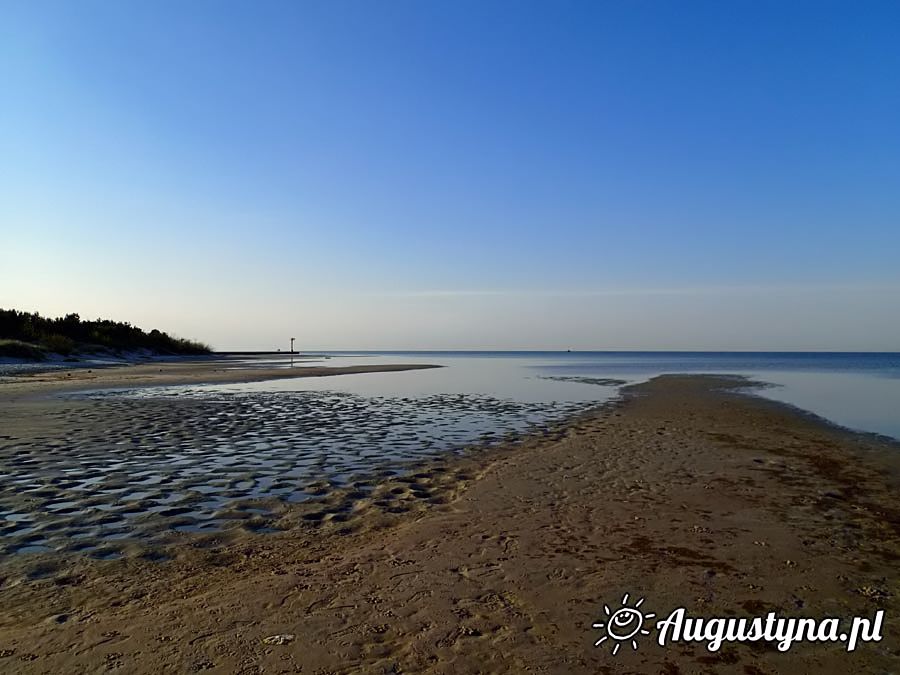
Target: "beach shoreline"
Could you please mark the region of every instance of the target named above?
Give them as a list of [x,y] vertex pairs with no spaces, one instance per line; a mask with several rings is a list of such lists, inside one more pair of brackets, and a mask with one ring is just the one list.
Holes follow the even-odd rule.
[[[186,536],[167,562],[139,558],[105,561],[70,558],[54,564],[52,556],[5,561],[0,572],[0,666],[11,672],[177,671],[246,672],[614,672],[624,667],[637,672],[777,672],[791,670],[882,672],[897,668],[900,638],[895,620],[900,552],[897,443],[828,426],[779,403],[741,393],[747,381],[717,376],[665,376],[625,389],[619,400],[534,433],[520,443],[421,463],[408,474],[382,479],[374,497],[337,492],[323,503],[299,505],[281,516],[292,526],[280,533],[214,540]],[[785,654],[767,646],[729,645],[712,654],[699,644],[629,647],[616,656],[594,647],[592,625],[605,603],[617,602],[624,592],[644,596],[650,609],[684,607],[704,616],[752,616],[771,611],[800,616],[870,616],[877,609],[887,610],[883,640],[848,653],[836,644],[798,645]],[[292,635],[283,645],[262,642],[271,635]]]
[[274,367],[235,366],[233,357],[206,357],[159,361],[88,368],[84,367],[59,369],[11,375],[0,378],[0,402],[36,398],[62,393],[160,386],[245,383],[270,380],[370,373],[397,372],[443,367],[431,364],[366,364],[339,367],[302,365],[310,358],[297,356],[296,365],[288,365],[288,359],[284,355],[285,365]]

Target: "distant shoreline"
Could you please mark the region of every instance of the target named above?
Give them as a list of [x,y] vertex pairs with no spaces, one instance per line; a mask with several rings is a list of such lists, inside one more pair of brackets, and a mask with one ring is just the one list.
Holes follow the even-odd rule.
[[303,365],[303,360],[315,357],[295,355],[296,363],[293,367],[287,365],[280,367],[233,367],[232,359],[220,354],[206,356],[177,357],[130,364],[104,364],[92,367],[62,368],[9,375],[0,378],[0,402],[76,391],[155,386],[203,384],[226,384],[281,379],[402,371],[438,368],[443,366],[431,364],[384,364],[335,367]]

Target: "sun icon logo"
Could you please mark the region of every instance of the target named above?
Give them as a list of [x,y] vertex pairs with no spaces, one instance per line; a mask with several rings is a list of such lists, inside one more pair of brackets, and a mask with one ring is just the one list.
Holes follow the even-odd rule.
[[625,594],[622,600],[622,606],[613,612],[608,605],[604,605],[604,610],[608,620],[593,623],[593,628],[605,630],[606,634],[601,637],[595,642],[593,646],[598,647],[606,641],[611,640],[614,644],[611,655],[616,655],[623,643],[630,641],[633,650],[637,650],[637,635],[649,635],[650,631],[644,628],[644,622],[656,616],[652,613],[643,614],[639,607],[644,603],[644,598],[638,598],[633,607],[628,605],[629,594]]

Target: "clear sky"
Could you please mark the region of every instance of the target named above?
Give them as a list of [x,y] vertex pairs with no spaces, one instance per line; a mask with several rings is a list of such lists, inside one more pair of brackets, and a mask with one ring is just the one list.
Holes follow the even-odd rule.
[[126,320],[230,348],[285,348],[292,334],[301,348],[792,349],[900,350],[900,2],[669,1],[570,2],[474,1],[180,2],[0,1],[0,307]]

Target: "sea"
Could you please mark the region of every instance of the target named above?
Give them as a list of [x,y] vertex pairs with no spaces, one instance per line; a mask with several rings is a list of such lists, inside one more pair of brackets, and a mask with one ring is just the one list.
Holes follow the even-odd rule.
[[[367,396],[413,397],[440,394],[475,394],[526,402],[578,402],[610,399],[618,394],[619,387],[603,380],[620,380],[632,385],[662,374],[697,373],[738,375],[771,385],[750,390],[756,395],[784,402],[844,427],[900,439],[900,352],[696,352],[578,351],[343,351],[318,354],[294,360],[294,365],[322,365],[337,366],[364,363],[424,363],[442,365],[440,369],[391,373],[371,373],[325,378],[286,380],[247,384],[209,386],[210,391],[335,391]],[[288,356],[271,357],[269,365],[288,366]]]

